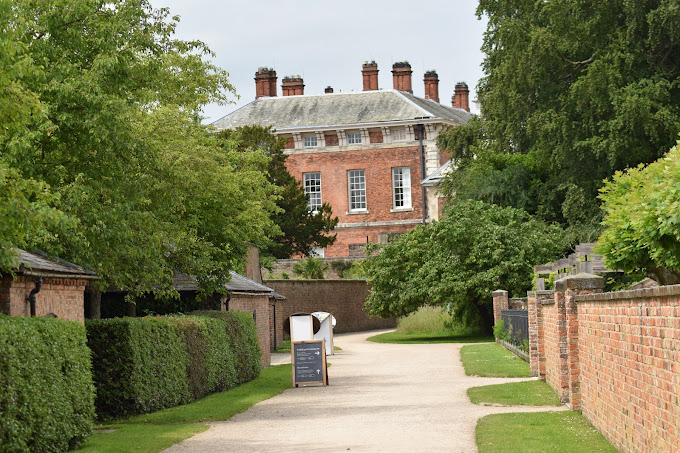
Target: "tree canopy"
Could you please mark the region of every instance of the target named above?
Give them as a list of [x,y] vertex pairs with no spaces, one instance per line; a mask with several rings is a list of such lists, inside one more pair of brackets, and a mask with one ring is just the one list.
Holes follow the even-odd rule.
[[546,224],[515,208],[498,206],[478,201],[455,200],[446,205],[445,216],[440,221],[418,227],[384,246],[379,254],[368,258],[364,263],[364,269],[368,273],[371,290],[365,306],[369,314],[383,317],[404,316],[426,305],[447,306],[454,315],[468,325],[480,325],[489,330],[493,322],[491,292],[497,289],[504,289],[518,296],[530,288],[533,276],[533,264],[552,260],[560,250],[559,227]]
[[603,254],[606,263],[610,268],[623,270],[629,272],[643,270],[651,277],[663,284],[680,284],[680,148],[677,144],[667,155],[646,167],[642,165],[624,172],[618,172],[602,187],[600,196],[603,202],[605,230],[599,240],[599,249]]
[[654,161],[675,143],[680,125],[680,10],[674,0],[618,1],[599,2],[564,0],[541,2],[530,0],[480,0],[477,14],[488,16],[488,24],[482,49],[486,54],[483,66],[485,75],[477,87],[483,116],[440,136],[440,146],[451,151],[456,168],[448,182],[448,191],[464,197],[521,208],[548,221],[556,221],[568,227],[574,240],[593,240],[599,233],[601,216],[597,195],[604,179],[625,168]]
[[228,142],[233,141],[239,149],[245,151],[262,150],[269,159],[268,167],[262,170],[267,172],[270,183],[276,186],[276,204],[278,208],[271,218],[281,231],[280,235],[272,237],[260,246],[264,255],[270,255],[278,259],[285,259],[295,255],[310,256],[314,247],[324,248],[334,244],[336,237],[332,232],[338,222],[338,218],[332,216],[332,209],[329,203],[325,203],[316,211],[309,211],[308,206],[308,199],[300,182],[289,173],[285,165],[286,156],[283,151],[285,139],[273,135],[270,128],[259,126],[246,126],[231,130],[223,130],[218,135],[219,139]]
[[[234,92],[225,71],[211,64],[212,51],[199,41],[184,41],[173,38],[178,19],[169,17],[168,9],[154,10],[148,1],[46,0],[18,0],[0,8],[8,19],[1,26],[0,60],[19,64],[0,67],[0,89],[0,115],[4,127],[0,143],[0,185],[13,187],[10,197],[32,207],[18,229],[0,231],[0,245],[41,247],[58,256],[88,267],[104,277],[101,287],[111,285],[137,295],[151,290],[158,294],[174,294],[171,275],[178,271],[196,275],[206,292],[220,287],[229,277],[228,269],[238,268],[245,253],[245,241],[259,242],[276,229],[268,217],[276,208],[270,198],[275,188],[261,171],[268,158],[259,150],[244,152],[218,142],[209,129],[200,124],[201,107],[210,102],[227,102]],[[25,229],[22,241],[17,232],[34,218],[50,235]],[[0,261],[6,271],[8,260]]]

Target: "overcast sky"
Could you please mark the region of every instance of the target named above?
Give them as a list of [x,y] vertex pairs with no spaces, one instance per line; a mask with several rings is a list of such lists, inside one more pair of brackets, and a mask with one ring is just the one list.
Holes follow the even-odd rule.
[[471,89],[470,100],[476,99],[476,85],[483,74],[480,66],[484,57],[480,50],[486,21],[479,21],[475,14],[477,0],[427,0],[423,1],[401,0],[347,0],[336,2],[313,0],[259,0],[255,1],[201,0],[150,0],[154,8],[169,7],[171,14],[181,16],[176,36],[182,39],[199,39],[207,44],[216,55],[214,63],[228,71],[239,98],[233,104],[225,106],[210,105],[205,110],[206,122],[212,122],[255,99],[254,75],[259,66],[271,67],[277,71],[278,96],[282,77],[299,74],[305,81],[305,94],[322,94],[326,86],[332,86],[336,92],[362,91],[361,65],[365,61],[375,60],[379,70],[379,88],[392,89],[392,63],[408,60],[413,69],[413,89],[416,96],[424,97],[423,75],[426,70],[436,69],[440,80],[440,102],[449,106],[456,82],[465,81]]

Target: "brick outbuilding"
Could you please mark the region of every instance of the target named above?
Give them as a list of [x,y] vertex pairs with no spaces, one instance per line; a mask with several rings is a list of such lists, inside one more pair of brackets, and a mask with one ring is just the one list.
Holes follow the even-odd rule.
[[50,259],[41,255],[27,252],[23,250],[17,250],[19,265],[12,275],[0,275],[0,312],[13,316],[50,316],[67,320],[84,322],[84,291],[89,280],[99,279],[94,272],[72,263],[61,260]]
[[324,250],[316,250],[318,255],[329,257],[365,256],[364,250],[368,241],[382,243],[421,224],[439,218],[440,195],[436,190],[423,186],[421,182],[441,168],[449,158],[436,147],[436,138],[442,132],[467,122],[472,116],[469,112],[469,91],[464,83],[456,84],[452,106],[439,104],[439,80],[436,71],[429,71],[424,74],[425,99],[413,95],[411,65],[407,62],[397,62],[392,67],[394,89],[383,90],[378,87],[378,65],[374,61],[364,63],[361,70],[364,92],[335,93],[332,88],[319,95],[304,94],[304,82],[299,76],[283,78],[282,97],[277,97],[275,70],[268,68],[259,68],[255,78],[258,89],[256,100],[213,123],[217,130],[230,129],[250,125],[271,126],[277,136],[287,139],[286,165],[290,173],[300,181],[309,197],[309,208],[314,211],[327,201],[332,206],[333,214],[339,218],[336,243]]

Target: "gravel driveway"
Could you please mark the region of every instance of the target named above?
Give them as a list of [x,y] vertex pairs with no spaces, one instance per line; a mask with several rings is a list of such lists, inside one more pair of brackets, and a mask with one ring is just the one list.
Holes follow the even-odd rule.
[[402,345],[365,342],[366,338],[380,332],[374,332],[335,335],[335,344],[343,349],[328,359],[332,365],[328,370],[330,386],[292,388],[239,414],[224,422],[211,423],[210,429],[170,448],[167,452],[328,452],[350,451],[359,452],[477,452],[473,435],[477,420],[487,414],[525,411],[529,412],[560,409],[555,407],[547,408],[488,407],[470,404],[465,392],[470,387],[528,379],[466,377],[459,359],[462,344],[428,344]]

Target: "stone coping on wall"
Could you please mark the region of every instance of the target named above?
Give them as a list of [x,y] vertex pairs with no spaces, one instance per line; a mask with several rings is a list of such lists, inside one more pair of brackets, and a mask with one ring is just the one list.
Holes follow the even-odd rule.
[[622,302],[633,299],[656,298],[663,297],[680,296],[680,285],[670,285],[668,286],[664,286],[642,289],[622,291],[602,293],[582,295],[576,295],[576,302],[597,302],[601,301]]
[[294,278],[290,279],[263,279],[264,282],[289,282],[300,283],[321,282],[321,283],[325,282],[329,282],[338,283],[340,282],[345,283],[352,283],[361,282],[365,283],[368,281],[365,279],[303,279]]

